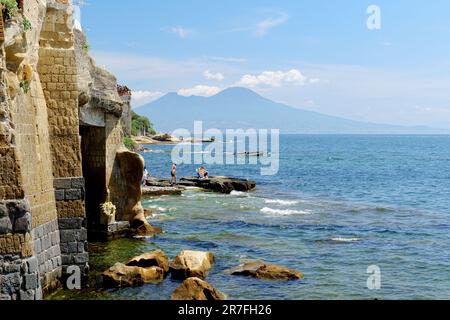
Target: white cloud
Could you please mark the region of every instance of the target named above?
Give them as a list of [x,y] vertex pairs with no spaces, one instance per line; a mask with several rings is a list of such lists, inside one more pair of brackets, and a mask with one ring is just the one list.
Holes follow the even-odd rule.
[[288,15],[284,13],[281,13],[279,17],[275,18],[270,18],[257,23],[256,30],[256,34],[261,37],[265,35],[269,30],[273,28],[283,24],[287,22],[289,19]]
[[205,71],[204,71],[203,75],[207,80],[211,80],[222,81],[225,79],[224,75],[221,73],[213,73],[208,70],[207,70]]
[[164,95],[165,94],[161,92],[143,91],[133,91],[132,94],[132,107],[135,108],[146,104],[156,100]]
[[180,26],[175,26],[177,27],[172,27],[168,29],[169,32],[173,34],[175,34],[180,37],[180,38],[185,39],[193,33],[192,30],[184,28]]
[[304,75],[297,69],[293,69],[287,72],[279,71],[265,71],[258,75],[254,75],[248,74],[243,76],[236,84],[238,86],[243,86],[252,88],[261,87],[259,86],[268,87],[281,87],[286,84],[296,85],[303,86],[309,83],[312,84],[318,83],[321,79],[313,78],[308,78]]
[[178,91],[178,95],[185,96],[197,96],[208,97],[213,96],[217,94],[223,90],[219,87],[203,85],[198,85],[191,88],[185,89],[181,89]]

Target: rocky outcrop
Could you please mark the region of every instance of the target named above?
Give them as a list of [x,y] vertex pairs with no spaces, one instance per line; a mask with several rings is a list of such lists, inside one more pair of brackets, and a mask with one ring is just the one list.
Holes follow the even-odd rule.
[[135,266],[143,268],[158,267],[164,270],[165,274],[169,272],[169,261],[167,257],[164,252],[160,250],[156,250],[131,259],[125,264],[128,266]]
[[214,256],[211,252],[191,251],[187,250],[183,251],[175,258],[170,267],[172,278],[179,279],[186,279],[192,277],[197,277],[202,279],[206,278],[214,263]]
[[208,179],[204,179],[192,178],[186,177],[181,179],[179,185],[184,186],[193,186],[212,191],[227,194],[231,193],[232,191],[247,192],[252,191],[256,189],[256,182],[251,180],[231,178],[227,177],[212,177]]
[[181,195],[184,190],[185,192],[186,188],[177,186],[173,186],[175,187],[143,187],[142,190],[142,195],[145,196],[155,197],[159,196],[168,195]]
[[172,300],[188,301],[192,300],[197,301],[204,301],[225,300],[225,296],[211,285],[205,281],[198,278],[187,278],[175,291],[171,296]]
[[142,194],[141,189],[142,176],[144,171],[144,159],[139,155],[130,151],[123,147],[116,152],[116,160],[113,169],[113,178],[110,187],[111,199],[117,208],[117,219],[123,221],[129,221],[133,223],[134,220],[145,222],[144,210],[140,202]]
[[158,267],[143,268],[135,266],[127,266],[121,263],[116,263],[114,266],[107,270],[103,274],[103,283],[105,287],[125,287],[136,286],[141,285],[145,283],[152,283],[161,281],[165,278],[165,273],[163,269]]
[[112,74],[105,70],[96,66],[95,62],[89,55],[87,51],[87,41],[85,36],[80,30],[74,30],[75,48],[77,62],[78,76],[79,99],[80,113],[80,125],[84,125],[100,127],[106,127],[105,113],[111,114],[120,119],[123,112],[123,102],[117,90],[117,80]]
[[303,278],[303,274],[298,271],[263,262],[261,261],[257,261],[243,264],[227,271],[231,275],[252,277],[264,280],[280,280],[284,281],[293,280],[298,280]]

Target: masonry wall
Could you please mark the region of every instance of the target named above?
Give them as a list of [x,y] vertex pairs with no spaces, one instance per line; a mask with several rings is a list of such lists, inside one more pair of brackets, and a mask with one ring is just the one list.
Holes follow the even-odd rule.
[[57,214],[60,231],[62,266],[63,275],[69,266],[76,265],[80,267],[83,275],[87,276],[88,268],[87,238],[85,205],[85,184],[82,171],[81,142],[79,129],[77,71],[73,36],[71,11],[65,0],[48,4],[45,19],[40,37],[40,43],[38,71],[40,75],[48,111],[48,120],[50,139],[50,147],[54,180],[53,186],[55,190]]

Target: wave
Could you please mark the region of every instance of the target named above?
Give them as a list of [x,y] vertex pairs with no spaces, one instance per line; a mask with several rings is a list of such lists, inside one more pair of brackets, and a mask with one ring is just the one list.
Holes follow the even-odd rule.
[[292,210],[288,210],[274,209],[266,207],[260,210],[262,213],[276,215],[311,215],[312,213],[308,211]]
[[348,243],[361,241],[361,239],[359,238],[351,238],[335,237],[337,238],[332,238],[331,241],[333,242],[344,243]]
[[265,199],[265,203],[268,204],[275,204],[285,206],[290,206],[294,205],[299,204],[299,201],[293,201],[277,199]]
[[238,191],[233,190],[230,194],[230,195],[235,196],[244,197],[248,197],[248,193],[244,192]]

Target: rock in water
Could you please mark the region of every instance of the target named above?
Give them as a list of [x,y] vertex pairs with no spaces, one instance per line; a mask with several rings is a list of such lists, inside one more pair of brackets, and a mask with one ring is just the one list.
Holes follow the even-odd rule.
[[175,259],[172,263],[171,268],[172,278],[179,279],[186,279],[192,277],[197,277],[203,279],[205,279],[212,266],[214,262],[214,256],[211,252],[190,251],[186,250],[181,252]]
[[194,186],[204,189],[209,190],[220,193],[229,194],[233,191],[246,192],[255,190],[256,186],[256,182],[251,180],[231,178],[227,177],[212,177],[208,179],[204,179],[192,178],[186,177],[188,178],[182,178],[179,185]]
[[137,257],[133,258],[126,263],[126,266],[135,266],[143,268],[158,267],[164,270],[166,274],[169,270],[169,261],[167,257],[164,252],[160,250],[155,250],[157,251],[150,252]]
[[159,267],[143,268],[135,266],[127,266],[121,263],[116,263],[115,265],[103,273],[103,282],[105,287],[124,287],[137,286],[146,283],[162,281],[164,278],[165,273],[163,269]]
[[252,262],[241,265],[227,271],[233,275],[248,276],[264,280],[282,280],[286,281],[291,280],[298,280],[303,278],[303,274],[295,270],[290,269],[271,264],[268,264],[260,261],[256,262]]
[[193,277],[185,280],[180,287],[179,286],[171,296],[172,300],[179,300],[183,301],[194,300],[200,300],[202,301],[207,300],[211,301],[216,300],[225,300],[225,296],[208,283],[198,278]]

